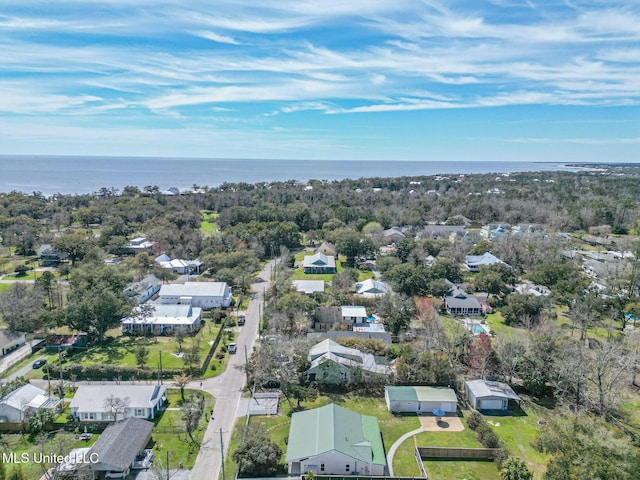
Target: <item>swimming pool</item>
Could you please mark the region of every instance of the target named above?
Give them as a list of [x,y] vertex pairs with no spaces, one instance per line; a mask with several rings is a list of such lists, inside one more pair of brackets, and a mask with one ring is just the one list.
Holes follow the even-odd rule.
[[470,323],[466,325],[469,330],[475,335],[485,334],[489,333],[485,327],[478,323]]

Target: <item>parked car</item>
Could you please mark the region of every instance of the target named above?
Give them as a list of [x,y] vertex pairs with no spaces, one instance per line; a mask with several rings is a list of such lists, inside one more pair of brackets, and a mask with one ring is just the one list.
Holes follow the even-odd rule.
[[44,366],[47,362],[47,360],[45,359],[38,359],[32,364],[32,368],[34,369],[38,369]]
[[237,351],[237,344],[235,343],[230,343],[228,346],[228,352],[231,354],[235,354]]

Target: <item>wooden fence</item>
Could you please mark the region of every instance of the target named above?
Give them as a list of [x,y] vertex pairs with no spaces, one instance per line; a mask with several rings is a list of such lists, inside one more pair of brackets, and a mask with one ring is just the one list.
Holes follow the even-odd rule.
[[479,448],[440,447],[417,447],[418,454],[422,460],[429,459],[462,459],[477,460],[481,459],[490,460],[494,460],[496,453],[501,449]]

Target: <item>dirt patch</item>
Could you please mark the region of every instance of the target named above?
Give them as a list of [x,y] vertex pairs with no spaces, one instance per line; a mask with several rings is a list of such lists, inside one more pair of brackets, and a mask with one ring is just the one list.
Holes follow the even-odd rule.
[[438,419],[433,416],[419,416],[420,423],[422,427],[423,431],[436,432],[440,431],[445,432],[462,432],[465,428],[458,416],[452,416],[438,417]]

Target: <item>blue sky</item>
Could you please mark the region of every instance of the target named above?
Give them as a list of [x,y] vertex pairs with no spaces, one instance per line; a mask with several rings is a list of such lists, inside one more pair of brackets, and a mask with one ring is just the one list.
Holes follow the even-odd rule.
[[443,1],[417,0],[235,0],[85,0],[57,1],[3,0],[0,6],[0,154],[29,154],[257,158],[477,161],[505,160],[542,161],[640,161],[640,0],[541,1],[533,0]]

